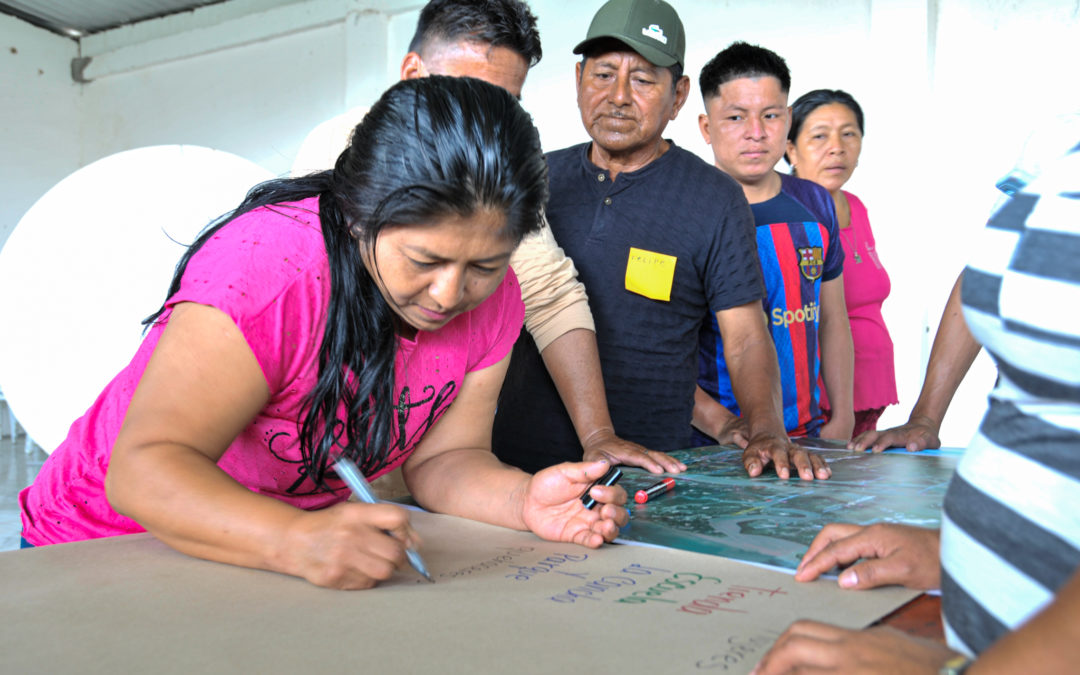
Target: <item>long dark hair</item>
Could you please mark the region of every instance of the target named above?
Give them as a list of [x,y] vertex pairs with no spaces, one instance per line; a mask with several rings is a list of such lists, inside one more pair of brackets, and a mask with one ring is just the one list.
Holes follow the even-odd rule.
[[[505,214],[505,235],[514,242],[539,229],[541,212],[547,198],[547,171],[536,129],[511,93],[474,78],[431,77],[400,82],[385,92],[353,132],[349,146],[338,156],[334,169],[298,178],[270,180],[253,188],[237,208],[209,226],[179,260],[169,291],[169,298],[178,291],[189,260],[220,229],[239,216],[260,207],[319,196],[321,227],[329,259],[331,289],[316,381],[299,420],[303,473],[322,488],[327,467],[338,453],[351,458],[369,475],[386,464],[391,441],[396,343],[394,314],[362,262],[361,247],[372,250],[381,230],[389,226],[433,222],[450,215],[467,217],[482,209],[496,209]],[[164,306],[143,322],[148,326],[160,318]],[[346,420],[337,419],[337,411],[342,404],[348,412]]]

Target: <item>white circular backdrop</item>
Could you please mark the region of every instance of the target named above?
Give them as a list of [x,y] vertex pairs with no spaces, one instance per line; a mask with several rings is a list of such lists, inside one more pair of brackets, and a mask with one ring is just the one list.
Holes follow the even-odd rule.
[[201,146],[151,146],[114,154],[78,170],[47,191],[21,219],[0,252],[0,387],[17,419],[36,443],[49,453],[64,439],[71,423],[81,416],[108,382],[131,360],[142,338],[141,321],[163,304],[175,266],[186,247],[211,220],[237,206],[250,186],[272,177],[269,171],[244,158]]

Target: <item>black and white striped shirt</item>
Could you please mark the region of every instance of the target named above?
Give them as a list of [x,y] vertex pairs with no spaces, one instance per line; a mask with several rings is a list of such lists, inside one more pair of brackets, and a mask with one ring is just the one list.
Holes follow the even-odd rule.
[[999,381],[989,398],[989,408],[952,481],[945,497],[941,536],[943,610],[948,641],[955,648],[975,655],[1049,604],[1055,593],[1080,567],[1080,135],[1062,137],[1057,158],[1046,163],[1035,178],[996,210],[977,242],[962,282],[963,313],[973,335],[991,354],[999,369]]

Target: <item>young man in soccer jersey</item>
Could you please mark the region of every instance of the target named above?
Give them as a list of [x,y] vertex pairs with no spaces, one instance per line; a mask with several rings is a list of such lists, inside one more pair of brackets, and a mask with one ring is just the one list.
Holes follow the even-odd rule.
[[[765,309],[781,370],[784,422],[790,436],[816,436],[848,440],[853,429],[852,390],[853,352],[842,282],[843,252],[833,203],[827,191],[813,182],[777,173],[773,168],[783,155],[791,116],[787,101],[791,77],[783,59],[769,50],[737,41],[716,55],[702,70],[699,81],[707,113],[698,116],[702,136],[712,146],[716,166],[739,182],[754,214],[758,251],[767,292]],[[724,347],[715,322],[705,322],[700,335],[699,397],[710,396],[725,406],[720,416],[695,413],[696,442],[731,441],[740,433],[739,411],[724,356]],[[831,419],[824,421],[819,405],[819,373],[823,378],[831,407]]]

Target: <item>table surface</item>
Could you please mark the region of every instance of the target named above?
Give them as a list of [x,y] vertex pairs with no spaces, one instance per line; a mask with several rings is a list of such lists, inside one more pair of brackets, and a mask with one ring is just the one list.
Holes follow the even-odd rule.
[[[779,479],[771,467],[755,479],[747,476],[741,462],[741,449],[727,446],[712,446],[670,453],[688,464],[686,472],[672,475],[674,488],[643,503],[633,503],[630,524],[620,533],[619,540],[671,547],[795,570],[816,534],[828,523],[840,522],[864,525],[886,522],[930,528],[939,527],[943,499],[961,454],[940,452],[908,453],[856,453],[842,449],[821,450],[834,474],[828,480]],[[659,476],[628,466],[620,483],[630,496],[656,483]]]
[[[798,583],[788,574],[710,555],[650,546],[610,546],[595,552],[460,518],[418,512],[412,515],[413,526],[424,540],[424,555],[438,582],[432,587],[407,569],[373,590],[348,593],[319,588],[294,577],[199,560],[179,553],[146,534],[0,553],[0,614],[13,618],[0,633],[0,672],[83,672],[228,673],[241,672],[294,673],[302,669],[475,675],[490,672],[546,675],[552,672],[694,672],[706,667],[746,674],[789,622],[801,618],[857,628],[871,624],[919,594],[894,587],[866,592],[842,591],[834,582]],[[622,641],[615,650],[593,648],[619,635],[640,635],[644,631],[651,639]]]
[[[925,520],[931,510],[935,516],[940,512],[940,498],[962,452],[960,448],[947,448],[915,454],[900,451],[888,452],[887,456],[851,453],[852,461],[836,463],[831,460],[847,455],[842,446],[811,439],[794,439],[797,443],[826,454],[833,466],[848,469],[858,467],[862,474],[838,473],[831,481],[813,484],[806,492],[820,492],[818,499],[824,510],[851,522],[890,520],[925,526],[936,526],[936,522],[911,522],[915,510]],[[742,475],[736,449],[719,446],[675,453],[685,460],[704,460],[689,469],[687,473],[703,472],[713,480],[723,479],[711,488],[722,488],[724,500],[735,503],[734,511],[743,517],[753,509],[768,512],[770,528],[785,515],[769,503],[776,501],[791,505],[790,495],[774,495],[764,492],[779,485],[764,484],[758,487],[762,494],[740,495],[747,502],[740,507],[738,489],[754,483]],[[876,622],[916,636],[945,643],[940,596],[923,594]],[[716,553],[709,548],[723,549],[724,542],[716,541],[711,530],[704,539],[695,540],[692,536],[663,542],[692,550]],[[804,530],[784,534],[799,546],[800,553],[823,522],[804,523]],[[631,469],[631,479],[622,485],[629,491],[655,481],[655,477]],[[784,564],[784,560],[764,558],[753,550],[739,550],[732,557],[746,560]],[[708,505],[711,512],[729,513],[732,505],[720,502]],[[656,504],[662,511],[677,511],[681,505],[658,500]],[[897,504],[889,505],[884,497],[896,492]],[[878,476],[862,465],[877,466]],[[798,515],[805,521],[808,512],[802,509]],[[863,512],[858,512],[851,507],[857,504]],[[797,560],[792,558],[787,565],[792,566]]]
[[934,640],[945,643],[941,613],[941,596],[924,594],[913,600],[882,619],[877,623],[889,626],[915,636]]
[[[9,608],[20,613],[19,627],[0,642],[9,642],[0,663],[0,671],[19,672],[26,662],[8,671],[3,663],[25,657],[40,665],[47,663],[72,665],[79,662],[82,672],[110,672],[119,662],[147,664],[148,656],[131,653],[133,643],[151,651],[171,645],[170,657],[176,665],[158,672],[194,672],[188,668],[195,665],[204,672],[227,672],[239,663],[231,660],[238,657],[251,666],[248,645],[291,635],[295,641],[295,624],[281,622],[282,608],[308,608],[309,620],[323,620],[322,631],[340,630],[341,625],[355,625],[364,616],[354,611],[364,606],[340,607],[356,600],[378,599],[376,592],[340,593],[316,588],[288,577],[199,561],[167,550],[161,545],[138,544],[137,537],[90,543],[95,549],[125,547],[131,550],[118,558],[114,555],[109,565],[94,565],[94,555],[72,555],[73,548],[64,555],[61,547],[6,553],[5,563],[26,561],[25,556],[41,558],[26,574],[6,575],[11,594]],[[944,642],[940,613],[940,596],[920,595],[876,622],[921,638]],[[71,653],[29,656],[27,652],[12,647],[12,641],[23,644],[34,639],[47,639],[59,629],[66,637],[64,649]],[[102,655],[98,635],[89,643],[78,643],[79,637],[111,625],[116,630],[101,629],[122,637],[114,646],[118,655]],[[242,633],[221,644],[190,626],[194,616],[204,617],[198,623],[231,626],[222,633]],[[430,651],[455,650],[462,663],[477,666],[486,655],[463,653],[461,644],[432,644]],[[68,585],[67,592],[56,594],[27,593],[28,589],[41,586],[31,579],[36,576],[52,579],[51,584]],[[140,554],[165,568],[164,573],[150,573],[155,583],[131,578],[148,575],[148,568],[134,560]],[[446,633],[455,621],[442,616],[422,619],[434,624],[418,632],[426,633],[442,625],[437,632]],[[446,670],[441,659],[431,657],[432,668],[423,671],[449,675],[455,672],[489,672],[489,667],[462,671]],[[206,599],[208,584],[233,600],[224,607]],[[301,663],[276,664],[271,660],[261,663],[271,672],[293,672]],[[611,552],[630,555],[644,555],[661,549],[634,547],[614,547]],[[205,646],[196,653],[185,651],[175,652],[186,639],[193,639]],[[493,611],[504,611],[496,618],[510,627],[515,623],[509,609],[498,610],[498,602],[492,602]],[[380,622],[392,627],[401,622],[384,612],[377,610]],[[531,618],[527,625],[537,623],[550,629],[554,625],[530,611]],[[263,638],[257,637],[258,628],[248,628],[248,624],[276,628]],[[778,633],[774,631],[768,639],[758,637],[757,651],[766,647]],[[334,645],[321,644],[317,650],[332,654]],[[494,639],[496,626],[488,625],[484,632]],[[425,532],[425,541],[436,542],[435,532]],[[829,615],[805,617],[830,622]],[[251,612],[240,611],[235,607],[250,605]],[[337,664],[343,668],[359,665],[355,662]],[[157,554],[148,554],[146,548],[161,549]],[[45,605],[53,606],[54,612],[42,612]],[[527,536],[523,533],[507,532],[507,536]],[[668,662],[666,673],[678,669]],[[858,592],[845,592],[841,595],[854,597]],[[205,614],[206,609],[213,609],[214,618]],[[747,668],[735,672],[746,672],[753,659],[744,664]],[[48,560],[66,555],[66,561]],[[133,563],[133,569],[125,572],[122,568]],[[641,617],[634,617],[634,625],[640,625]],[[261,644],[262,649],[270,650],[273,645]],[[456,538],[451,543],[456,549],[460,543]],[[422,592],[428,586],[419,584],[418,589]],[[108,551],[98,550],[95,555],[100,556]],[[528,667],[517,672],[533,672]],[[199,607],[200,597],[207,606]],[[598,623],[611,625],[610,619]],[[161,634],[170,636],[161,642]],[[355,642],[357,633],[348,638]],[[391,641],[391,634],[381,640]],[[230,659],[219,663],[216,658]],[[714,634],[714,624],[708,634]]]
[[[929,639],[944,643],[945,639],[941,615],[941,596],[923,594],[880,620],[877,624],[889,626],[918,637]],[[398,470],[392,474],[384,477],[374,485],[381,489],[380,494],[386,499],[400,500],[409,503],[413,503]],[[959,448],[944,448],[938,451],[919,453],[925,456],[943,456],[949,458],[951,463],[955,463],[961,453]],[[895,452],[903,457],[908,453]],[[649,477],[650,482],[656,479]],[[908,455],[914,457],[919,455]]]

